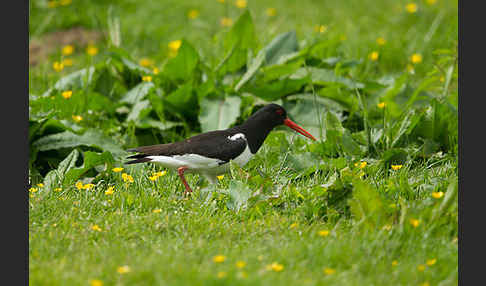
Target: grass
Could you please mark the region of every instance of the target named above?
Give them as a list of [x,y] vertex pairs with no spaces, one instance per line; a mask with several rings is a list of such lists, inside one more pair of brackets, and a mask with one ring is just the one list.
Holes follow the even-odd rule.
[[[407,1],[247,1],[261,49],[278,34],[295,29],[301,47],[317,41],[321,46],[304,64],[315,68],[316,59],[340,58],[330,69],[337,75],[366,83],[366,87],[360,90],[309,82],[299,92],[313,95],[310,101],[300,97],[294,105],[285,97],[280,98],[292,112],[293,119],[316,136],[323,131],[326,139],[314,144],[284,128],[273,131],[255,157],[242,169],[235,166],[214,188],[194,174],[186,177],[195,190],[191,198],[182,197],[183,187],[175,172],[170,171],[153,182],[149,178],[153,172],[164,170],[152,165],[123,166],[118,156],[108,159],[116,150],[141,145],[176,140],[202,131],[199,121],[177,114],[163,115],[167,122],[181,124],[164,130],[141,127],[137,121],[128,121],[122,107],[133,110],[135,105],[119,104],[123,95],[133,87],[123,77],[113,77],[114,87],[105,93],[90,86],[79,88],[68,101],[54,93],[53,100],[40,96],[61,78],[76,70],[90,66],[96,67],[95,79],[118,65],[108,55],[113,48],[110,21],[120,21],[121,48],[136,62],[147,57],[164,73],[170,41],[184,38],[194,46],[206,70],[214,70],[225,56],[222,40],[230,29],[220,26],[219,20],[226,15],[236,21],[243,12],[230,1],[144,1],[75,1],[65,6],[48,9],[43,1],[30,1],[30,41],[45,38],[53,32],[79,26],[108,34],[95,43],[100,52],[94,57],[87,56],[82,45],[75,45],[74,65],[56,73],[51,63],[61,60],[61,45],[55,46],[50,54],[29,69],[31,152],[29,215],[29,285],[97,285],[93,280],[100,280],[103,285],[357,285],[458,285],[457,206],[457,115],[450,111],[457,107],[457,79],[454,58],[457,51],[457,1],[417,1],[417,13],[406,12]],[[35,140],[68,130],[81,133],[90,128],[96,129],[117,144],[97,149],[90,144],[35,150]],[[244,119],[263,99],[245,92],[235,93],[232,85],[220,80],[215,91],[239,97],[242,102],[233,123]],[[50,183],[48,172],[57,168],[74,149],[82,155],[73,160],[68,177],[79,171],[83,175]],[[345,106],[342,118],[325,113],[316,124],[314,105],[333,109],[332,100]],[[154,76],[154,81],[165,97],[182,84]],[[137,114],[139,118],[159,112],[155,95],[149,92],[151,110]],[[186,18],[190,9],[198,9],[199,17],[193,20]],[[94,184],[91,189],[77,189],[77,181]],[[414,64],[409,57],[420,53],[422,61]],[[125,182],[121,173],[131,174],[135,182]],[[267,16],[266,8],[276,8],[277,16]],[[315,25],[326,25],[325,33],[315,32]],[[83,121],[73,123],[73,114],[83,115]],[[373,50],[378,52],[378,61],[368,59]],[[212,260],[222,254],[226,259],[218,264]],[[380,36],[387,40],[383,46],[375,42]],[[125,274],[118,271],[122,265],[130,268]],[[123,172],[113,172],[112,167],[124,167]],[[245,261],[245,267],[237,268],[237,261]],[[376,107],[378,102],[386,102],[386,108]],[[114,194],[105,194],[109,187],[114,187]],[[402,165],[394,171],[390,165]],[[227,79],[239,73],[228,73]],[[54,117],[45,114],[54,110]]]

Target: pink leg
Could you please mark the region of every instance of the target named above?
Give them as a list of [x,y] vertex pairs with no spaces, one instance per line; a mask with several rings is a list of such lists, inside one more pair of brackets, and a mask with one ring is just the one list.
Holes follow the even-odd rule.
[[182,167],[180,167],[176,170],[178,170],[178,174],[180,178],[186,189],[184,193],[185,196],[188,193],[192,193],[192,190],[188,184],[184,176],[184,171],[189,168],[184,166]]

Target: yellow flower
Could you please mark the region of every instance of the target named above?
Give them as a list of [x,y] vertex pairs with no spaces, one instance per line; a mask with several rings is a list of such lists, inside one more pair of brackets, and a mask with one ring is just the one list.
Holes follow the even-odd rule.
[[224,262],[226,258],[224,255],[217,255],[213,257],[213,262],[218,263]]
[[139,64],[140,66],[145,67],[149,67],[153,65],[153,61],[147,58],[142,58],[141,60],[140,58]]
[[425,265],[421,264],[417,266],[417,270],[420,271],[424,271],[425,269]]
[[34,198],[35,197],[34,194],[31,193],[29,196],[30,198]]
[[44,185],[43,183],[38,183],[37,186],[41,188],[45,186]]
[[158,68],[156,67],[154,67],[153,70],[153,74],[156,75],[160,72]]
[[329,275],[331,275],[335,273],[336,271],[336,270],[332,268],[327,268],[327,267],[323,269],[324,274]]
[[437,261],[437,259],[435,258],[431,259],[430,259],[426,261],[426,264],[430,266],[434,265]]
[[235,5],[237,7],[241,9],[246,8],[247,4],[247,1],[245,0],[236,0]]
[[86,53],[91,56],[93,56],[97,54],[98,52],[98,48],[96,46],[92,45],[88,45],[86,49]]
[[392,226],[387,224],[388,225],[384,225],[383,228],[383,229],[388,231],[391,230]]
[[182,43],[182,41],[180,40],[177,40],[169,42],[168,46],[169,50],[169,57],[175,57],[177,54],[178,50],[180,47]]
[[220,24],[221,26],[226,27],[232,26],[233,22],[233,20],[232,19],[227,17],[223,17],[222,19],[221,17]]
[[114,172],[119,172],[123,171],[124,168],[120,167],[116,167],[111,170]]
[[324,25],[316,25],[315,27],[314,25],[314,30],[315,32],[324,33],[327,31],[328,27]]
[[59,3],[56,1],[49,1],[48,4],[48,8],[55,8],[59,6]]
[[318,235],[322,237],[324,237],[328,236],[330,232],[327,230],[322,230],[318,232]]
[[263,255],[259,255],[257,258],[258,261],[263,261],[264,257]]
[[80,181],[78,181],[75,186],[77,186],[75,187],[79,190],[83,189],[83,183]]
[[445,192],[440,191],[438,192],[432,192],[432,197],[436,199],[438,199],[442,197],[443,197],[444,193]]
[[443,76],[442,75],[439,79],[440,82],[443,83],[445,82],[445,77]]
[[103,286],[103,282],[101,280],[95,279],[94,280],[90,280],[90,286]]
[[386,44],[386,40],[382,37],[380,37],[376,39],[376,43],[381,46]]
[[227,276],[227,274],[228,273],[221,271],[217,273],[217,278],[223,278]]
[[34,187],[31,187],[29,190],[30,193],[34,193],[38,191],[38,189]]
[[200,12],[196,9],[191,9],[188,13],[187,15],[189,19],[196,19],[199,15]]
[[409,13],[416,13],[418,9],[418,5],[417,4],[412,2],[413,3],[408,3],[405,7],[406,11]]
[[71,98],[73,92],[71,91],[73,90],[69,90],[62,92],[62,98],[63,96],[66,100],[67,99]]
[[130,272],[131,270],[129,266],[125,265],[126,266],[121,266],[117,268],[117,272],[121,274],[124,274]]
[[369,59],[373,61],[377,61],[379,57],[379,53],[376,51],[374,51],[369,54]]
[[430,283],[429,282],[425,282],[421,284],[419,285],[421,286],[430,286]]
[[415,53],[410,57],[410,59],[413,64],[417,64],[422,62],[422,58],[421,54]]
[[74,46],[70,45],[67,45],[63,47],[62,50],[62,54],[65,55],[71,55],[74,51]]
[[126,173],[123,173],[122,176],[122,178],[124,182],[128,182],[133,183],[134,181],[133,177],[130,175]]
[[72,115],[72,119],[76,122],[79,122],[83,120],[83,117],[79,115]]
[[398,265],[398,261],[397,260],[393,260],[391,264],[393,265],[391,266],[397,266]]
[[284,266],[283,265],[276,262],[271,263],[273,264],[267,265],[267,270],[271,270],[277,272],[281,272],[284,268]]
[[221,175],[217,176],[218,181],[219,180],[222,180],[224,177],[224,175]]
[[167,171],[164,170],[164,171],[155,172],[153,175],[158,177],[163,176],[165,176],[167,172]]
[[266,14],[270,17],[276,16],[277,12],[275,8],[267,8],[266,10]]
[[152,80],[152,76],[147,75],[142,77],[142,81],[149,82],[153,81]]
[[225,0],[218,0],[219,3],[225,3]]
[[65,6],[66,6],[72,3],[72,0],[61,0],[59,1],[60,5]]
[[112,195],[114,192],[114,186],[110,186],[105,192],[105,195]]
[[149,179],[152,181],[156,181],[158,178],[158,176],[149,176]]
[[64,64],[61,62],[55,61],[53,64],[53,69],[57,72],[59,72],[63,70],[64,68]]
[[245,267],[246,265],[247,264],[243,261],[237,261],[236,263],[236,267],[240,269]]
[[62,191],[62,188],[58,187],[59,188],[55,188],[54,191],[58,192]]
[[160,213],[161,211],[161,209],[155,209],[151,212],[156,213]]
[[404,166],[402,165],[391,165],[391,168],[394,170],[398,170],[402,168]]
[[366,161],[362,161],[358,163],[358,162],[355,163],[355,167],[359,167],[361,169],[365,168],[367,166],[367,162]]
[[94,225],[90,228],[95,231],[101,232],[102,230],[99,226],[95,224],[96,225]]
[[94,186],[95,185],[90,183],[85,185],[84,184],[83,189],[89,190],[93,188]]
[[410,219],[410,221],[409,221],[411,225],[415,228],[419,226],[420,222],[420,220],[414,219]]
[[386,106],[385,102],[381,102],[377,104],[378,108],[382,109]]
[[436,4],[437,0],[426,0],[426,2],[428,5],[432,5]]
[[290,225],[290,229],[292,229],[298,226],[298,224],[297,223],[293,223]]

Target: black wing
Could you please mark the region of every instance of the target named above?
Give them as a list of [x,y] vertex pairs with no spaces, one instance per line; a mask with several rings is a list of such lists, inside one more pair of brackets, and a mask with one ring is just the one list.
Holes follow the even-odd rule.
[[183,141],[173,143],[144,146],[127,150],[129,152],[138,152],[139,154],[133,155],[127,158],[133,160],[126,163],[127,164],[149,162],[152,160],[147,156],[169,156],[189,154],[197,154],[208,158],[212,158],[221,160],[225,163],[233,159],[234,159],[244,151],[247,145],[247,141],[243,136],[233,140],[228,138],[237,133],[226,130],[219,130],[205,133],[194,136]]

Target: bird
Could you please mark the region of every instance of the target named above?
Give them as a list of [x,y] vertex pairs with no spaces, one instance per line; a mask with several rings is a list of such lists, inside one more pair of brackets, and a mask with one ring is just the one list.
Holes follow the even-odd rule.
[[229,172],[230,160],[242,167],[255,155],[270,132],[279,125],[285,125],[299,133],[315,141],[317,139],[304,129],[288,118],[286,110],[280,105],[272,103],[264,106],[251,115],[246,121],[241,124],[228,129],[211,131],[193,136],[182,141],[171,143],[137,147],[126,151],[138,153],[126,158],[131,160],[125,164],[149,163],[148,162],[159,164],[170,169],[176,169],[185,188],[184,195],[191,194],[192,190],[185,178],[184,173],[197,173],[203,176],[212,184],[217,184],[217,176]]

